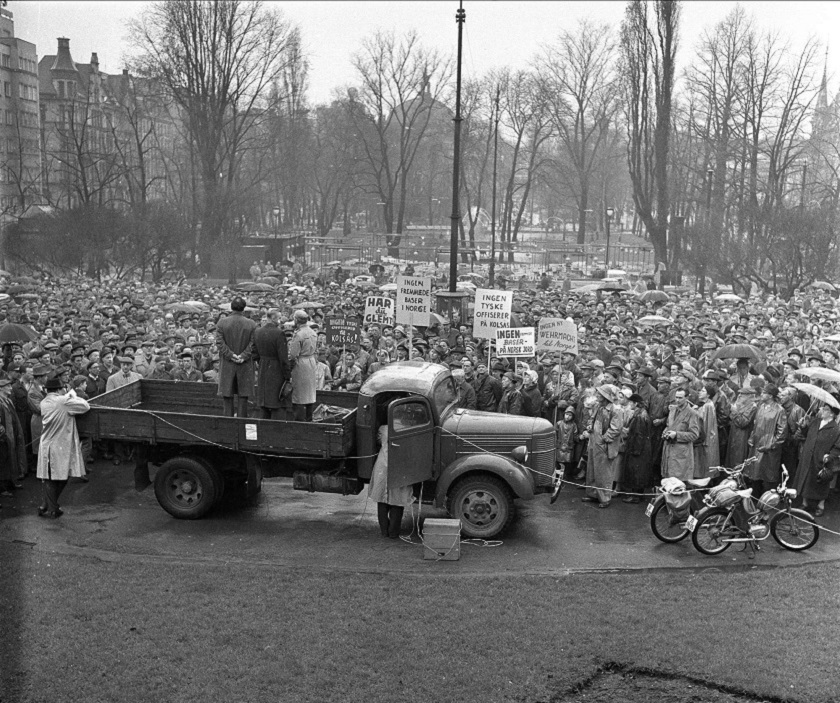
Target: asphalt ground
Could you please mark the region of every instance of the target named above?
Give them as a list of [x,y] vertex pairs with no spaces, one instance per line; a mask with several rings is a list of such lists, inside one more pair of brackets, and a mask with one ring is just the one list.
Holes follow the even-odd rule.
[[[249,505],[229,499],[203,519],[192,521],[174,519],[158,505],[151,487],[140,493],[135,491],[131,464],[117,467],[103,460],[94,464],[88,483],[72,478],[62,496],[63,516],[56,521],[37,517],[41,483],[30,475],[12,497],[0,497],[0,539],[48,553],[85,554],[105,560],[193,561],[266,564],[312,570],[384,573],[434,572],[439,575],[507,575],[683,569],[699,571],[795,566],[840,560],[840,537],[823,530],[818,543],[808,551],[797,553],[783,549],[770,537],[762,543],[757,555],[736,545],[714,558],[696,552],[689,537],[679,544],[663,544],[652,535],[644,504],[627,504],[615,499],[607,510],[600,510],[580,501],[584,491],[567,484],[553,506],[546,495],[517,503],[518,516],[513,526],[497,542],[463,541],[458,561],[424,560],[424,549],[416,533],[418,510],[406,511],[402,540],[382,539],[376,523],[376,506],[365,494],[350,496],[294,491],[288,478],[264,480],[262,492]],[[818,525],[840,534],[840,495],[833,494]],[[442,511],[425,505],[419,513],[423,517],[449,517]]]

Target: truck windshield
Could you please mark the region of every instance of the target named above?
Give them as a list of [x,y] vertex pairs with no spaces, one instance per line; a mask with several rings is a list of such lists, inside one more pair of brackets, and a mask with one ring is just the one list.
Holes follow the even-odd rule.
[[454,402],[457,398],[457,393],[455,388],[453,379],[449,377],[442,380],[435,388],[433,392],[433,401],[437,409],[438,415],[440,418],[448,406]]

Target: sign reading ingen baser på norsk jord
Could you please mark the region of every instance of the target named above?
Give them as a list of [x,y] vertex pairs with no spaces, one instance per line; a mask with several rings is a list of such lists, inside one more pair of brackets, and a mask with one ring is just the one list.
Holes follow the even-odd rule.
[[542,318],[539,322],[536,344],[537,351],[569,352],[578,355],[578,333],[577,326],[573,320],[562,318]]
[[496,330],[496,351],[499,356],[517,357],[522,356],[527,357],[531,357],[535,355],[535,329],[532,327],[525,327],[521,328],[505,328]]
[[364,319],[364,324],[372,324],[370,323],[394,325],[394,300],[382,295],[376,296],[367,296],[366,301]]
[[473,336],[491,339],[496,339],[496,329],[508,328],[510,324],[513,291],[503,291],[491,289],[480,289],[476,290],[473,318]]
[[400,324],[421,325],[428,325],[431,308],[431,294],[432,280],[428,277],[418,277],[398,275],[396,279],[397,288],[396,305],[396,322]]
[[358,318],[350,318],[339,316],[331,316],[326,318],[325,323],[325,331],[327,344],[339,346],[359,344],[360,340],[360,326]]

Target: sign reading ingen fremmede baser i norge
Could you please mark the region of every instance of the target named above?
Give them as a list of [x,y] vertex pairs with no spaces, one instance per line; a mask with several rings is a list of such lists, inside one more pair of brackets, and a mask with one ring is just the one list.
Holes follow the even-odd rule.
[[420,325],[424,326],[429,324],[429,318],[431,310],[431,291],[432,281],[430,277],[418,277],[398,275],[396,279],[397,288],[396,305],[396,322],[399,324]]
[[473,317],[473,336],[491,339],[496,339],[496,330],[510,327],[510,322],[513,292],[478,288],[476,292]]
[[360,326],[358,318],[350,318],[339,316],[331,316],[326,318],[325,323],[325,332],[327,340],[327,344],[339,346],[359,344],[360,340]]
[[499,356],[518,357],[532,357],[535,353],[535,329],[532,327],[525,327],[521,328],[496,329],[496,351]]
[[373,323],[381,325],[385,324],[394,325],[394,300],[380,294],[379,296],[367,296],[366,301],[364,319],[364,324],[369,324]]
[[575,323],[572,319],[556,318],[542,318],[539,323],[536,345],[537,351],[569,352],[578,355],[578,331]]

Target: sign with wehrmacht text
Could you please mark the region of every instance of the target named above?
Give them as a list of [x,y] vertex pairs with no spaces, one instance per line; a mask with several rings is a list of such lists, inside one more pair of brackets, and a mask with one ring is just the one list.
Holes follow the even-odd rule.
[[569,352],[578,355],[578,329],[573,320],[561,318],[542,318],[539,323],[536,345],[537,351]]

